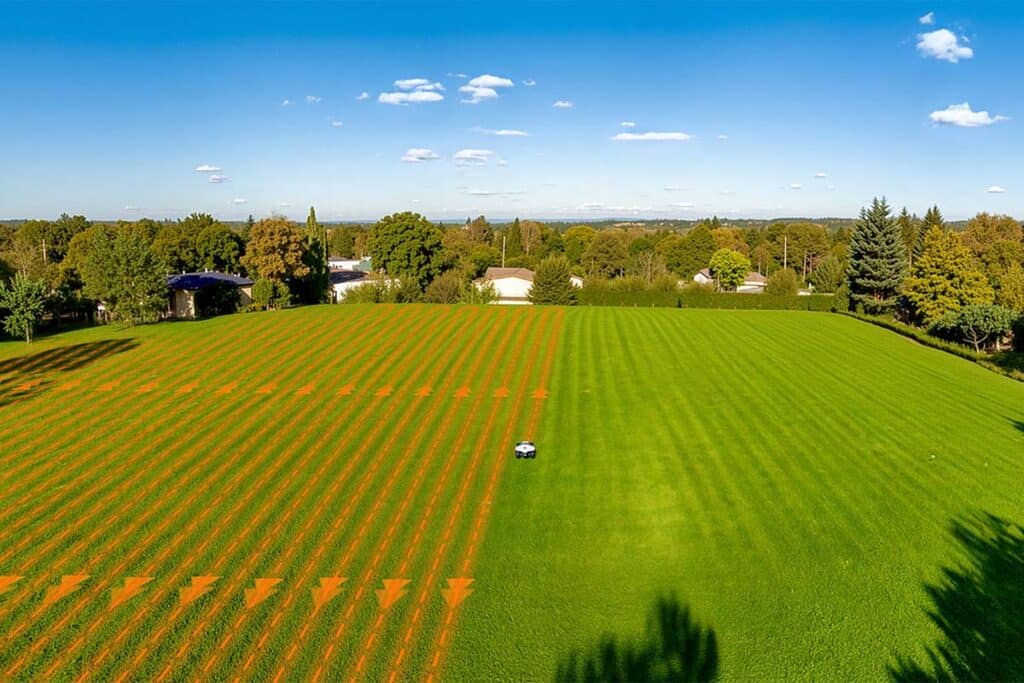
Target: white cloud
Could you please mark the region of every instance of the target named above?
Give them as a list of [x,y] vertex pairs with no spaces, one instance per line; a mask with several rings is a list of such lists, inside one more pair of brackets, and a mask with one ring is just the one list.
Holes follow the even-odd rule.
[[343,122],[339,120],[332,120],[330,125],[334,128],[338,128],[343,126]]
[[818,172],[814,174],[814,178],[822,179],[827,177],[827,173],[823,172]]
[[536,85],[536,81],[533,79],[529,79],[529,78],[521,81],[521,82],[524,86],[531,87]]
[[499,136],[510,137],[528,137],[530,133],[516,129],[489,129],[477,127],[474,130],[481,133]]
[[355,98],[357,101],[361,101],[369,99],[369,93],[365,91],[363,91]]
[[209,176],[209,183],[220,184],[226,182],[230,182],[230,178],[223,175],[214,174]]
[[917,48],[922,55],[957,64],[961,59],[971,59],[974,54],[971,48],[960,44],[959,39],[953,32],[947,29],[938,29],[938,30],[918,35]]
[[559,100],[554,102],[553,106],[554,108],[565,109],[573,108],[575,104],[571,101],[565,100]]
[[495,88],[514,87],[514,82],[510,79],[489,74],[483,74],[468,81],[468,85],[480,88]]
[[292,106],[295,104],[289,99],[285,99],[281,102],[281,106],[286,107]]
[[136,212],[141,210],[140,207],[135,206],[131,205],[126,205],[123,210],[125,211],[132,212]]
[[464,165],[479,165],[486,164],[493,155],[493,151],[486,149],[463,149],[456,152],[453,158],[457,164]]
[[407,79],[400,79],[393,82],[393,85],[397,88],[404,90],[410,90],[420,86],[426,85],[430,83],[429,79],[421,78],[411,78]]
[[800,183],[791,183],[788,187],[792,190],[798,190],[802,189],[802,184]]
[[395,105],[405,105],[411,103],[436,102],[444,99],[443,95],[437,92],[426,90],[412,90],[414,91],[392,92],[383,92],[379,94],[378,99],[380,103]]
[[244,198],[236,198],[231,200],[231,203],[236,205],[240,205],[248,203],[248,200]]
[[922,16],[918,18],[919,23],[923,25],[933,25],[935,22],[935,15],[933,11],[929,11],[929,12]]
[[993,116],[986,111],[971,111],[969,103],[965,103],[951,105],[945,109],[932,112],[929,117],[932,122],[937,124],[971,128],[991,125],[997,122],[1008,120],[1008,117],[999,115]]
[[1007,191],[1003,187],[996,185],[987,188],[986,192],[991,193],[1004,193]]
[[287,202],[282,202],[278,204],[279,209],[280,208],[287,208],[291,207],[291,204]]
[[721,141],[725,141],[729,139],[729,136],[724,134],[720,134],[716,136],[717,139]]
[[673,192],[682,191],[687,191],[691,188],[684,186],[676,186],[671,185],[663,187],[665,191]]
[[436,160],[440,158],[435,152],[427,148],[409,148],[405,154],[401,157],[401,161],[405,162],[414,163]]
[[207,173],[213,173],[221,171],[221,168],[213,165],[207,164],[202,164],[194,168],[194,172]]
[[636,127],[636,123],[632,121],[622,121],[621,123],[620,121],[620,126],[624,128],[634,128]]
[[678,203],[671,203],[670,206],[678,208],[686,209],[690,209],[694,208],[694,204],[691,202],[680,202]]
[[306,95],[304,99],[307,104],[316,104],[321,102],[322,98],[318,96],[312,95]]
[[617,141],[685,141],[691,139],[691,135],[681,132],[647,132],[643,133],[619,133],[610,139]]
[[462,103],[477,104],[483,101],[491,99],[496,99],[498,95],[497,91],[492,88],[486,87],[479,87],[471,85],[464,85],[459,88],[459,92],[465,93],[469,95],[469,99],[464,99],[460,100]]
[[454,72],[449,72],[446,76],[463,79],[468,78],[468,75],[464,73],[458,72],[452,73]]

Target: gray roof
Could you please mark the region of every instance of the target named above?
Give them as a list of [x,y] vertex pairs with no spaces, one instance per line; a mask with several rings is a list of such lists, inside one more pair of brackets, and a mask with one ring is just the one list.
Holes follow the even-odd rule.
[[253,285],[253,280],[241,276],[228,274],[216,271],[200,272],[183,273],[167,276],[167,286],[172,289],[197,291],[216,284],[225,283],[240,287]]
[[526,268],[510,268],[488,267],[481,279],[487,281],[504,278],[514,277],[526,280],[532,282],[534,278],[534,272]]

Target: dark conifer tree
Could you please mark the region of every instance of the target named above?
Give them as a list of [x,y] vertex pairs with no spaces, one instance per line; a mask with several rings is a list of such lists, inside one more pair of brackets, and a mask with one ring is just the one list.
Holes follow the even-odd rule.
[[893,218],[886,200],[875,198],[870,208],[862,208],[851,239],[847,279],[851,297],[851,305],[870,313],[881,313],[890,311],[894,305],[906,273],[906,254],[899,225]]

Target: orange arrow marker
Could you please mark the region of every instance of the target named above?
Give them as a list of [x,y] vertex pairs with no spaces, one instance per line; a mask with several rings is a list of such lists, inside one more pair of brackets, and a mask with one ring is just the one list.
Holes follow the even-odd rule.
[[469,397],[471,392],[469,386],[463,386],[456,390],[454,394],[455,398],[465,398]]
[[449,587],[441,591],[443,598],[450,608],[454,608],[466,598],[475,591],[468,587],[475,581],[470,578],[450,578],[448,582]]
[[295,393],[295,395],[300,396],[307,396],[313,393],[314,389],[315,388],[313,384],[308,384],[299,388]]
[[225,395],[229,394],[237,388],[238,382],[232,382],[225,385],[218,389],[215,393],[218,395]]
[[411,581],[407,579],[384,579],[382,582],[384,588],[375,591],[381,608],[387,609],[408,592],[404,589]]
[[158,382],[152,381],[141,386],[137,389],[137,393],[150,393],[155,390],[158,386]]
[[431,387],[427,386],[423,386],[415,392],[415,396],[421,398],[430,396],[432,391]]
[[42,603],[44,607],[50,606],[59,600],[74,592],[80,588],[80,584],[89,578],[89,575],[62,575],[59,585],[48,587]]
[[393,390],[393,386],[389,384],[382,387],[375,392],[375,397],[387,397],[391,395]]
[[341,585],[348,579],[345,577],[321,577],[319,586],[311,590],[314,603],[314,612],[318,611],[325,604],[337,596],[341,593]]
[[14,584],[21,580],[24,576],[5,575],[7,576],[0,576],[0,594],[4,593],[12,588]]
[[508,387],[503,386],[494,391],[493,397],[497,398],[504,398],[508,397],[510,393]]
[[244,594],[246,607],[251,608],[263,602],[273,594],[277,592],[276,585],[282,582],[282,578],[256,578],[254,582],[254,588],[249,589],[245,589]]
[[81,380],[72,380],[61,385],[57,388],[61,391],[67,391],[75,388],[81,384]]
[[34,380],[29,382],[24,383],[15,387],[15,390],[21,392],[28,391],[34,388],[40,384],[42,380]]
[[186,394],[191,392],[198,388],[198,382],[191,382],[179,388],[177,391],[178,394]]
[[141,592],[143,586],[152,581],[154,577],[126,577],[124,586],[121,588],[113,588],[111,592],[111,600],[109,608],[113,609],[120,605]]
[[347,396],[353,393],[354,389],[355,389],[354,385],[350,383],[343,386],[338,389],[337,394],[339,396]]
[[179,589],[180,604],[183,606],[190,604],[199,598],[212,590],[212,585],[221,577],[217,576],[193,576],[191,585],[187,587],[183,587]]
[[548,391],[543,388],[537,388],[532,394],[533,399],[546,399],[549,395]]
[[120,385],[119,381],[113,381],[102,384],[97,389],[98,391],[109,392],[114,390]]
[[269,383],[257,389],[256,393],[260,395],[266,395],[270,394],[275,390],[277,385],[274,383]]

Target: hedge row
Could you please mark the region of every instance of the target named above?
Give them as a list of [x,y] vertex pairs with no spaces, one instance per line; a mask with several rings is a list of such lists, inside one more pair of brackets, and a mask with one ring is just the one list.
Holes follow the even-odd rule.
[[661,290],[618,290],[611,288],[596,288],[584,287],[578,293],[579,305],[602,306],[656,307],[731,309],[786,310],[831,311],[833,296],[828,294],[801,296],[782,296],[776,295],[703,292],[676,292]]

